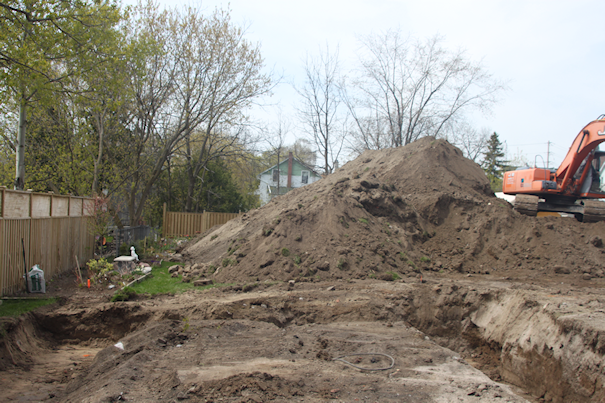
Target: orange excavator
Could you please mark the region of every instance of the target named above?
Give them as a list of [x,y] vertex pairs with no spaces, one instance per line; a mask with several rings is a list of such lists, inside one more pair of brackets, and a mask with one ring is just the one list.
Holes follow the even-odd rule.
[[560,167],[556,170],[536,168],[526,168],[505,172],[503,179],[503,193],[510,195],[515,195],[514,208],[521,213],[535,217],[540,212],[553,212],[573,214],[578,220],[585,222],[605,221],[605,202],[598,199],[605,199],[605,151],[597,150],[598,145],[605,141],[605,115],[601,115],[598,119],[591,122],[582,129],[575,139]]

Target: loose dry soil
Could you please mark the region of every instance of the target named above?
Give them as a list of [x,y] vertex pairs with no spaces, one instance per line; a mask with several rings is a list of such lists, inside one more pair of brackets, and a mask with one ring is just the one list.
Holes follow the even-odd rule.
[[[198,237],[183,249],[181,272],[187,281],[201,276],[232,285],[171,296],[139,297],[134,301],[110,303],[108,290],[77,288],[70,276],[54,281],[48,288],[49,294],[61,296],[59,303],[15,319],[2,318],[4,331],[0,339],[0,387],[3,401],[96,402],[161,402],[180,401],[203,402],[323,401],[373,402],[605,402],[603,355],[605,351],[604,223],[581,223],[572,218],[520,216],[506,201],[495,198],[481,169],[445,141],[425,138],[403,148],[366,153],[323,180],[291,192]],[[125,349],[113,346],[120,341]]]

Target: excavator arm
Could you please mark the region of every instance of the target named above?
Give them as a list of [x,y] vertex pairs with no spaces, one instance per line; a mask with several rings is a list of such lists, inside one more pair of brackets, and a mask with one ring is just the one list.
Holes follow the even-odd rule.
[[[582,163],[596,148],[599,144],[605,141],[605,116],[602,115],[599,119],[593,121],[584,127],[576,137],[565,158],[556,172],[555,176],[558,187],[563,193],[575,193],[576,189],[570,189],[573,177]],[[592,159],[588,158],[585,165],[589,166]],[[581,179],[585,178],[585,171]]]

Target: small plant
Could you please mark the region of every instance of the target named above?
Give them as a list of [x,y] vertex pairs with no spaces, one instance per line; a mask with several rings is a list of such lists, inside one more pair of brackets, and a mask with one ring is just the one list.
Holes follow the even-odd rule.
[[401,277],[396,273],[391,271],[387,272],[386,273],[386,274],[391,276],[393,281],[397,280]]
[[183,331],[185,331],[189,330],[190,326],[189,319],[190,318],[187,317],[183,318],[184,325],[183,326]]
[[129,300],[137,295],[136,291],[131,287],[124,287],[124,288],[115,292],[111,299],[111,302],[124,301],[125,301]]
[[296,265],[300,265],[301,261],[301,257],[299,255],[295,255],[293,258],[293,260]]
[[93,259],[87,262],[87,266],[89,271],[89,276],[92,282],[102,281],[108,277],[114,270],[113,265],[104,258],[96,260]]
[[299,209],[301,209],[305,206],[303,204],[299,203],[298,206]]
[[217,238],[218,236],[219,235],[215,235],[211,236],[210,240],[212,241],[213,240]]
[[238,249],[240,245],[235,245],[232,249],[231,246],[228,250],[228,255],[231,256],[237,249],[238,251]]
[[222,267],[228,267],[226,266],[232,265],[236,263],[236,261],[228,258],[226,258],[222,260]]
[[291,254],[290,253],[289,249],[285,248],[282,248],[281,251],[282,256],[287,257]]
[[274,225],[278,225],[281,221],[280,217],[279,216],[277,217],[273,220],[273,223]]
[[339,220],[339,221],[345,228],[349,228],[349,224],[346,221],[344,217],[340,217]]
[[369,278],[374,279],[376,278],[376,274],[373,272],[369,274],[368,277]]
[[431,260],[430,258],[426,256],[422,256],[420,259],[421,262],[425,263],[429,263]]
[[210,265],[209,267],[208,265],[207,273],[212,274],[216,272],[216,267],[214,265]]
[[368,224],[368,220],[364,218],[359,218],[358,221],[364,224]]
[[366,172],[371,168],[368,167],[367,166],[364,170],[364,172]]
[[295,241],[300,242],[302,239],[302,237],[303,236],[299,235],[295,238]]
[[342,270],[346,270],[346,269],[348,265],[346,259],[343,257],[341,257],[338,262],[337,265],[338,269]]
[[318,196],[316,194],[313,199],[313,200],[317,200]]

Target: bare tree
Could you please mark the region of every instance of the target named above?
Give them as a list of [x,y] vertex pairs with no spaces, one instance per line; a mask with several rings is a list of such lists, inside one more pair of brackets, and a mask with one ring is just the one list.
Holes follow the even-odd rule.
[[281,110],[278,114],[276,123],[274,128],[269,129],[265,129],[266,133],[265,138],[270,147],[270,152],[269,156],[275,156],[277,160],[277,170],[276,175],[274,174],[274,179],[277,183],[277,195],[280,196],[281,172],[280,167],[281,159],[286,151],[285,148],[285,139],[290,130],[290,123],[284,119]]
[[298,91],[302,98],[302,106],[299,110],[300,117],[304,127],[315,145],[322,160],[324,174],[330,174],[334,167],[334,163],[338,158],[343,146],[346,121],[342,118],[340,105],[342,101],[338,55],[338,51],[331,54],[327,46],[325,51],[320,51],[320,58],[313,58],[308,55],[304,65],[306,78],[304,86]]
[[[176,101],[180,110],[184,111],[183,129],[187,142],[187,158],[188,188],[186,208],[189,212],[193,204],[194,189],[198,180],[204,181],[205,169],[209,162],[228,153],[232,153],[244,146],[250,140],[249,133],[244,127],[245,117],[241,111],[252,104],[253,100],[269,92],[272,86],[270,76],[261,71],[264,66],[259,47],[253,45],[244,39],[244,30],[232,24],[228,12],[217,10],[210,18],[203,18],[192,8],[174,24],[181,59],[177,79],[178,88]],[[200,134],[196,155],[192,154],[190,145],[191,135],[195,130]],[[234,129],[226,130],[227,126]]]
[[466,121],[462,121],[449,125],[447,132],[446,139],[450,141],[455,145],[462,150],[464,156],[473,161],[479,163],[482,156],[487,150],[487,143],[492,131],[487,128],[483,128],[479,131],[478,131]]
[[495,102],[497,94],[505,87],[493,79],[481,66],[466,59],[463,51],[449,52],[443,47],[441,37],[436,37],[423,41],[402,38],[400,31],[388,31],[379,35],[371,35],[362,39],[363,48],[366,52],[360,57],[361,67],[359,74],[347,89],[355,94],[346,95],[347,105],[356,124],[352,132],[356,149],[374,149],[401,146],[427,135],[439,136],[448,122],[470,110],[488,111]]

